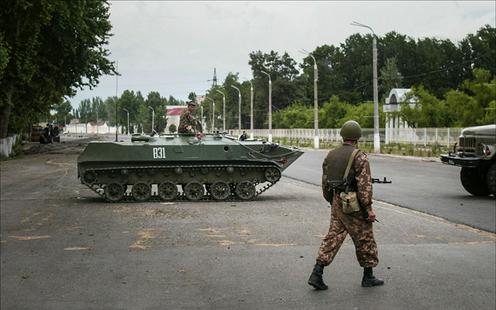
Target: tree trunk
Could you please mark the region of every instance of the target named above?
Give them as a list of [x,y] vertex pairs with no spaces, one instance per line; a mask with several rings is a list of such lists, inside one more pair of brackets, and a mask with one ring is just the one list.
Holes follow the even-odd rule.
[[0,138],[4,138],[7,137],[8,132],[8,128],[10,117],[12,105],[11,104],[12,92],[8,92],[6,98],[7,99],[4,105],[0,107]]

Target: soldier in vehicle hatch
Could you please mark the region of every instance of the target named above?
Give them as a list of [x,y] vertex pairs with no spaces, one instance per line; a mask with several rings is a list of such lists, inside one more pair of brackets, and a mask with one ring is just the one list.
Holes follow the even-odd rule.
[[197,103],[193,101],[189,101],[187,107],[187,109],[182,112],[180,116],[180,120],[178,128],[178,133],[189,134],[201,134],[203,131],[201,125],[194,115],[194,113],[197,107]]
[[366,287],[384,285],[384,280],[374,277],[372,268],[377,266],[378,262],[377,246],[374,239],[372,223],[377,219],[372,207],[372,181],[368,159],[366,155],[356,147],[361,134],[361,127],[356,121],[347,121],[342,127],[340,133],[343,139],[343,145],[329,152],[323,163],[322,189],[324,198],[331,203],[331,217],[329,231],[322,241],[318,253],[315,266],[307,283],[319,291],[328,289],[322,278],[324,268],[332,262],[347,234],[350,234],[355,246],[357,260],[364,271],[361,286]]

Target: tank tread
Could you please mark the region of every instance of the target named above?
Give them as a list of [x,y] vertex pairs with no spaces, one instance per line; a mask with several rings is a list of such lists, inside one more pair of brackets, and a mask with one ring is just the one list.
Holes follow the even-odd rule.
[[[125,169],[129,170],[132,169],[163,169],[165,168],[169,169],[180,168],[224,168],[228,167],[241,168],[270,168],[277,167],[274,165],[270,165],[264,164],[266,165],[188,165],[146,166],[124,166],[120,167],[92,168],[85,170],[87,171],[108,171]],[[108,202],[136,202],[130,193],[126,192],[123,198],[118,201],[110,201],[105,196],[105,191],[102,184],[91,184],[84,182],[83,178],[81,178],[82,182],[93,191]],[[250,200],[253,200],[273,186],[279,181],[272,182],[254,183],[255,187],[260,186],[256,191],[254,197]],[[230,197],[222,201],[246,201],[239,198],[233,191],[230,196]],[[155,192],[146,202],[163,202]],[[215,201],[207,190],[206,193],[199,201]],[[183,192],[181,192],[174,201],[189,201]]]

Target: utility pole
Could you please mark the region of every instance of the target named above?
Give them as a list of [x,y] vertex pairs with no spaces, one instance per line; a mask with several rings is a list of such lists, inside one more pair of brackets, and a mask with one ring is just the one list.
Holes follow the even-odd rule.
[[213,133],[215,130],[215,102],[212,98],[208,97],[204,97],[207,99],[211,100],[212,102],[212,108],[211,123],[212,121],[211,125],[211,129]]
[[[118,72],[116,75],[116,89],[115,108],[115,124],[116,128],[115,137],[115,142],[118,142]],[[116,61],[116,71],[118,71],[118,61]]]
[[154,131],[155,133],[154,124],[154,109],[150,106],[148,106],[149,110],[150,108],[152,112],[152,122],[151,133],[153,136]]
[[268,76],[269,86],[269,113],[268,118],[269,116],[269,122],[268,127],[269,125],[269,131],[268,142],[271,143],[272,143],[272,84],[270,74],[264,71],[260,71],[264,74]]
[[218,90],[215,90],[219,93],[222,94],[223,98],[223,132],[227,131],[226,130],[225,113],[225,95],[222,91]]
[[318,69],[316,60],[312,53],[310,53],[304,50],[301,50],[300,52],[309,56],[312,58],[314,65],[314,147],[315,149],[319,149],[319,144],[318,123],[318,89],[317,85],[318,79]]
[[238,124],[239,134],[241,134],[241,92],[239,88],[233,85],[230,86],[238,91]]
[[316,61],[315,57],[311,54],[308,55],[313,59],[314,63],[314,147],[315,149],[319,149],[319,140],[318,127],[319,129],[318,122],[318,89],[317,85],[318,79],[318,70]]
[[253,97],[254,91],[253,84],[251,80],[247,80],[250,84],[250,139],[254,139],[254,135],[253,120]]
[[354,26],[363,27],[368,29],[372,32],[373,38],[373,47],[372,51],[373,61],[373,88],[374,110],[374,153],[380,153],[380,145],[379,122],[378,99],[378,89],[377,66],[377,44],[376,35],[373,29],[369,26],[354,21],[350,24]]
[[206,127],[204,126],[205,124],[203,116],[203,105],[200,105],[201,117],[202,128]]
[[130,126],[129,121],[129,111],[127,109],[123,108],[123,110],[127,112],[127,127],[126,134],[129,135],[129,124]]

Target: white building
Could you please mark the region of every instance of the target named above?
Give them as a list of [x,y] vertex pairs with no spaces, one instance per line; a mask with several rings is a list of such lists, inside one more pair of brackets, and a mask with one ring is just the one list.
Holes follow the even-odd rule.
[[[390,92],[388,98],[385,99],[385,103],[383,106],[383,111],[385,114],[386,119],[385,128],[385,143],[388,144],[392,142],[400,141],[407,136],[415,135],[413,128],[409,127],[407,123],[401,119],[401,118],[398,114],[401,110],[401,104],[407,100],[407,94],[412,90],[409,88],[393,88]],[[408,103],[411,108],[415,107],[416,101],[414,98],[409,98]]]

